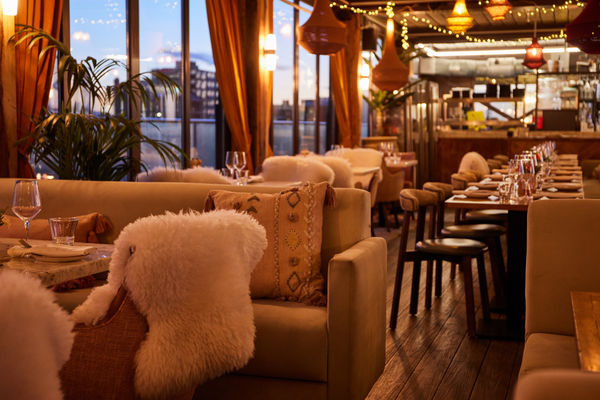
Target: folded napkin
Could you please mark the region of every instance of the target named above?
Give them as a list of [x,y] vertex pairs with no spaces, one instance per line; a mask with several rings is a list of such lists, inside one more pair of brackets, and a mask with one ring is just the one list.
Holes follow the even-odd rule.
[[494,174],[491,174],[485,175],[485,178],[494,181],[501,181],[505,178],[504,177],[502,174],[498,173]]
[[557,188],[553,187],[548,187],[550,188],[546,188],[545,190],[551,192],[557,192],[558,190]]
[[467,184],[471,187],[474,186],[480,189],[495,190],[497,189],[499,181],[494,181],[496,182],[489,180],[491,181],[485,182],[484,181],[478,182],[470,182]]
[[454,198],[459,199],[465,199],[468,197],[463,194],[458,194],[454,196]]
[[480,181],[480,183],[487,183],[492,182],[492,179],[488,177]]
[[470,186],[465,189],[467,191],[475,191],[480,189],[476,186]]
[[490,195],[489,197],[488,195],[488,199],[492,201],[496,201],[499,200],[499,197],[494,195]]
[[7,254],[12,257],[22,257],[28,255],[49,257],[60,258],[64,258],[89,255],[95,253],[97,249],[92,246],[74,246],[51,244],[47,244],[43,245],[35,245],[29,248],[27,248],[20,246],[15,246],[8,249]]

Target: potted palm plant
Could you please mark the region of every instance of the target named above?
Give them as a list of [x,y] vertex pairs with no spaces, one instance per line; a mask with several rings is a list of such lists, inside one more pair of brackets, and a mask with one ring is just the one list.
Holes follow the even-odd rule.
[[26,44],[30,47],[42,39],[46,44],[39,57],[48,51],[58,50],[60,55],[58,70],[58,79],[65,83],[66,94],[57,113],[44,108],[38,116],[31,116],[33,127],[28,136],[22,139],[30,144],[34,163],[44,163],[59,179],[104,180],[121,180],[134,171],[147,170],[145,163],[132,155],[132,150],[144,144],[151,147],[159,156],[164,164],[175,164],[183,157],[187,157],[179,147],[169,142],[153,139],[141,133],[141,121],[128,118],[124,112],[115,113],[115,105],[117,101],[125,104],[129,101],[136,107],[150,108],[159,98],[159,93],[174,97],[180,90],[179,86],[170,78],[158,71],[150,71],[132,76],[126,81],[107,87],[101,82],[116,69],[126,68],[121,62],[110,59],[95,60],[92,56],[78,62],[71,54],[69,48],[46,32],[30,26],[20,25],[20,30],[10,39],[15,45]]

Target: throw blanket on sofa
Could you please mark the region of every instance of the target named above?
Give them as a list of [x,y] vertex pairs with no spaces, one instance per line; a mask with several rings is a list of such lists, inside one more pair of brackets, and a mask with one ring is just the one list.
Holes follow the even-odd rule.
[[143,397],[166,397],[187,387],[199,384],[245,365],[254,352],[255,329],[249,287],[251,272],[260,259],[267,244],[264,228],[248,215],[230,211],[215,211],[208,213],[186,213],[152,216],[140,219],[124,228],[115,243],[115,250],[112,256],[107,285],[94,289],[86,301],[73,312],[74,321],[91,325],[103,318],[120,286],[124,285],[140,313],[146,317],[149,329],[147,337],[141,345],[136,356],[135,389]]

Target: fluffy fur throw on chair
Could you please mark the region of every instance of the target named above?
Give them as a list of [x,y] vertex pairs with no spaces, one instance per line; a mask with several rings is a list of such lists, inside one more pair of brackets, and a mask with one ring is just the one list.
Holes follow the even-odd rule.
[[337,157],[328,157],[312,154],[308,158],[316,160],[325,164],[333,170],[334,174],[334,180],[332,186],[334,187],[351,188],[353,187],[352,180],[352,172],[351,165],[349,161],[343,158]]
[[0,273],[0,348],[2,352],[0,359],[0,397],[8,399],[42,399],[57,400],[63,397],[60,387],[59,370],[69,358],[73,341],[73,323],[66,312],[59,307],[54,301],[53,293],[42,286],[39,280],[15,271],[5,270]]
[[140,182],[178,182],[199,183],[232,184],[232,181],[228,178],[220,175],[218,171],[209,167],[196,167],[182,170],[178,169],[161,167],[156,167],[147,172],[142,172],[137,175],[136,180]]
[[316,160],[305,157],[281,156],[273,156],[264,160],[262,167],[262,175],[266,181],[298,181],[314,183],[326,182],[330,184],[334,183],[335,176],[334,171],[328,166]]
[[232,211],[221,210],[202,214],[194,212],[145,217],[125,227],[115,242],[115,250],[111,260],[107,285],[94,289],[86,301],[72,312],[77,323],[93,324],[105,315],[111,301],[121,286],[125,287],[140,313],[146,317],[150,331],[136,354],[135,390],[142,397],[167,397],[184,389],[199,384],[245,365],[253,354],[255,330],[249,287],[251,272],[261,258],[267,242],[264,228],[250,216]]

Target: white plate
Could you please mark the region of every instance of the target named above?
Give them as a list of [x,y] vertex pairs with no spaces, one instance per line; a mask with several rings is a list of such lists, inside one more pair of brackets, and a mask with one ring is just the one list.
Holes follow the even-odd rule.
[[37,261],[44,262],[72,262],[81,260],[86,257],[88,256],[86,255],[77,255],[65,257],[54,257],[48,256],[34,255],[34,257]]

